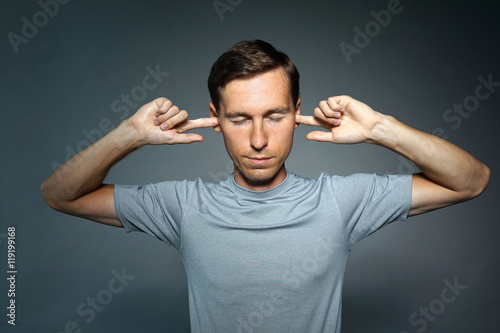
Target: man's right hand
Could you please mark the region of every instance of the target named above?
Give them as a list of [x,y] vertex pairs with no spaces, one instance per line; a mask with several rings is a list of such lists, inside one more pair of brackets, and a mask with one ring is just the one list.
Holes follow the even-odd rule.
[[188,120],[188,114],[186,110],[181,110],[167,98],[162,97],[154,100],[144,105],[131,117],[124,122],[136,131],[140,145],[151,144],[181,144],[203,141],[203,137],[195,133],[183,133],[189,130],[199,128],[214,127],[218,125],[218,118],[213,117],[209,118],[201,118],[193,120]]
[[114,185],[108,185],[102,183],[110,168],[123,157],[135,149],[146,144],[166,144],[189,143],[204,140],[201,135],[193,133],[183,133],[192,129],[218,126],[218,118],[202,118],[194,120],[188,120],[188,113],[173,105],[171,101],[165,98],[159,98],[144,105],[131,117],[123,121],[118,127],[72,157],[47,178],[41,186],[41,190],[44,198],[50,207],[65,213],[116,226],[122,226],[114,207]]

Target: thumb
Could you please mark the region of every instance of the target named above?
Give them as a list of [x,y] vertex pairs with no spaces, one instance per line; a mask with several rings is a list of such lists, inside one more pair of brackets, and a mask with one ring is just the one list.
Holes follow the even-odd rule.
[[175,140],[177,144],[187,144],[195,142],[201,142],[205,139],[200,134],[194,133],[187,133],[183,134],[177,134]]
[[331,131],[325,132],[327,131],[311,131],[313,132],[309,132],[306,136],[306,139],[315,141],[326,142],[333,142],[332,132]]

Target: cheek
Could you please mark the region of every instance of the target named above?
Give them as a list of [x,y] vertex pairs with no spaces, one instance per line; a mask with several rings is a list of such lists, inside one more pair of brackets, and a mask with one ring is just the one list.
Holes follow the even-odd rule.
[[279,129],[280,130],[273,131],[274,135],[274,141],[278,144],[284,149],[281,150],[284,150],[291,149],[291,145],[293,141],[294,129],[294,124],[291,124]]
[[273,140],[269,141],[273,143],[272,144],[270,148],[281,155],[285,158],[286,158],[292,149],[293,139],[293,130],[289,130],[287,129],[286,131],[282,131],[276,132],[274,136],[273,135]]
[[244,149],[246,144],[248,144],[248,140],[245,140],[245,130],[236,128],[230,126],[224,127],[221,126],[223,136],[226,147],[227,150],[236,151]]

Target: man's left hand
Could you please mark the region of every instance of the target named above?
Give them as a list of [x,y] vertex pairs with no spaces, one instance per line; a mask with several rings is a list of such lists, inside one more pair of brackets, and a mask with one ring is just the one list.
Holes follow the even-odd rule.
[[375,111],[367,105],[346,95],[342,95],[329,98],[320,102],[318,106],[314,110],[314,116],[308,116],[296,115],[296,123],[311,126],[320,126],[330,131],[313,131],[308,133],[306,137],[309,140],[338,143],[339,144],[352,144],[364,142],[373,142],[371,135],[373,130],[382,118],[382,114]]

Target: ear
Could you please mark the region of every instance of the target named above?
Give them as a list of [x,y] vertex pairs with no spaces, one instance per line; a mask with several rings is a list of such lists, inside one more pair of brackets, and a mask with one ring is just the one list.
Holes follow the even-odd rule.
[[[213,118],[219,118],[219,116],[215,107],[213,103],[211,102],[209,103],[210,113],[210,117]],[[220,126],[220,122],[219,123],[219,125],[215,126],[214,129],[216,132],[220,133],[222,131]],[[220,121],[220,118],[219,120]]]
[[[300,115],[301,107],[301,101],[300,96],[297,101],[297,103],[295,107],[295,115]],[[299,123],[295,123],[295,127],[296,129],[299,125]]]

